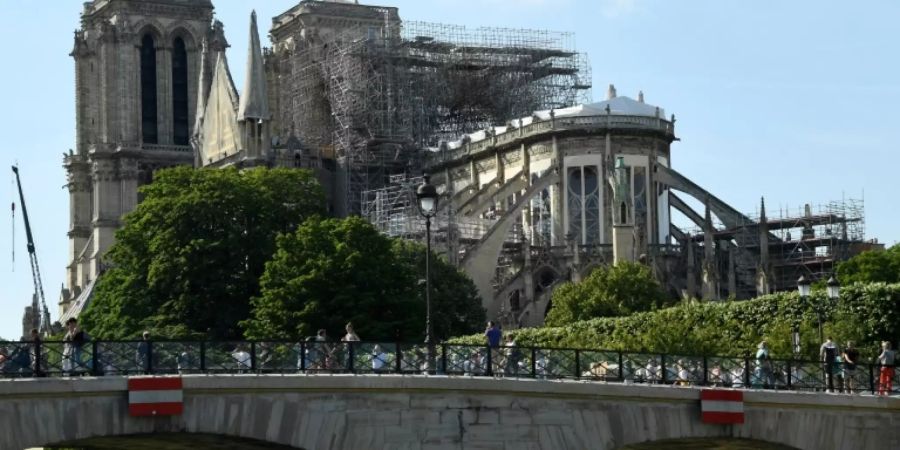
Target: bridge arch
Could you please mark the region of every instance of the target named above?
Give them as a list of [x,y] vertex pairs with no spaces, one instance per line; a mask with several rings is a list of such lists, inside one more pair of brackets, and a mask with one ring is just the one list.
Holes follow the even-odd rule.
[[235,436],[193,433],[176,433],[137,434],[131,435],[95,437],[50,444],[43,448],[50,450],[80,450],[84,449],[97,450],[118,450],[122,449],[143,450],[167,449],[174,450],[294,450],[298,448],[269,442]]

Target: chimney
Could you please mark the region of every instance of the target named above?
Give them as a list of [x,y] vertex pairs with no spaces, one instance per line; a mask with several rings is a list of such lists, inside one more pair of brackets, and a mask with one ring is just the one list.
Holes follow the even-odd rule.
[[614,85],[610,84],[608,89],[608,93],[607,100],[611,100],[616,97],[617,97],[616,89]]

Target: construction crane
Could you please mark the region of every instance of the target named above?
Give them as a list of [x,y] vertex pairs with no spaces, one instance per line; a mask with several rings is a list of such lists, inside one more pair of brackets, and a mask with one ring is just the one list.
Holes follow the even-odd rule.
[[[35,250],[35,246],[22,188],[18,166],[12,166],[12,170],[15,174],[20,200],[21,211],[24,218],[25,227],[27,242],[27,248],[29,255],[36,298],[39,300],[41,308],[40,315],[39,332],[45,336],[49,335],[51,331],[50,315],[46,304],[39,266]],[[36,309],[38,302],[33,302],[32,314],[40,314]]]

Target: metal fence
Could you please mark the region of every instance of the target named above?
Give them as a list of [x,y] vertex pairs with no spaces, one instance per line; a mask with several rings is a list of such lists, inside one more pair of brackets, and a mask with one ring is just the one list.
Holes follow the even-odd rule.
[[[758,360],[751,357],[699,356],[584,349],[511,346],[492,347],[441,343],[431,348],[423,344],[375,342],[173,341],[94,341],[77,346],[69,342],[0,342],[0,378],[167,374],[307,373],[312,374],[429,374],[547,379],[570,379],[608,382],[785,390],[885,394],[900,393],[900,375],[892,366],[864,363],[851,367],[844,364],[788,359]],[[892,379],[890,385],[879,381],[883,375]]]

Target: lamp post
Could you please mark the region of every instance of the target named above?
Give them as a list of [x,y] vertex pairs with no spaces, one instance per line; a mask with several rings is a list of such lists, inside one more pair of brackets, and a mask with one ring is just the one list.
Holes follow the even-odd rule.
[[[801,275],[797,282],[798,291],[801,299],[806,300],[809,298],[811,290],[811,286],[810,282],[805,278],[807,277]],[[817,316],[818,327],[819,335],[819,339],[820,343],[825,341],[824,340],[822,325],[822,318],[821,305],[817,304],[815,308]]]
[[436,215],[439,196],[435,187],[428,182],[430,178],[426,173],[422,184],[417,188],[416,193],[418,204],[419,213],[425,218],[426,230],[426,257],[425,261],[426,299],[426,319],[425,342],[428,354],[428,371],[431,372],[434,368],[434,346],[432,333],[431,316],[431,284],[430,280],[431,228],[431,219]]
[[[829,299],[833,306],[839,298],[841,288],[840,284],[834,275],[832,274],[829,278],[826,283],[826,292]],[[820,339],[821,337],[821,322],[820,324]]]

